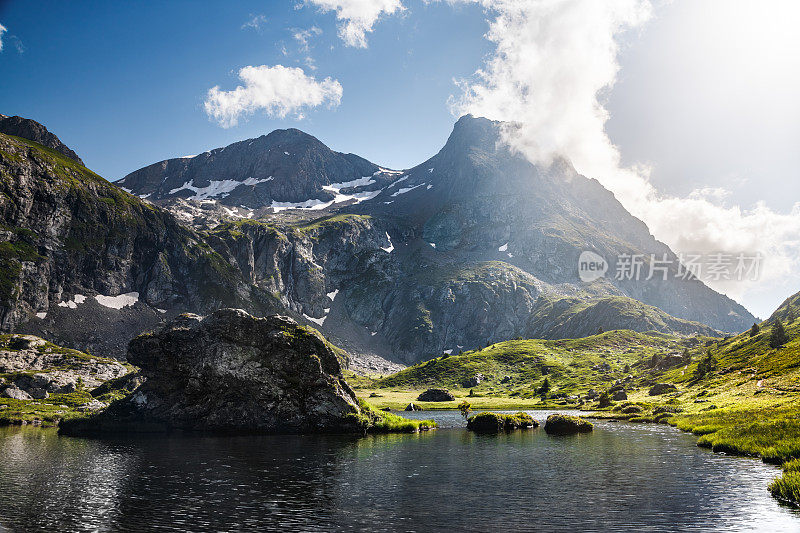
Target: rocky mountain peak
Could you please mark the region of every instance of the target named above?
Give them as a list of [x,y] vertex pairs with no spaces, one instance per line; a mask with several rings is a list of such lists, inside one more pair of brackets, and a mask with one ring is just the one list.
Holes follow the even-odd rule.
[[501,131],[504,123],[482,117],[478,117],[468,114],[459,118],[455,124],[451,133],[440,154],[476,149],[493,152],[502,144]]
[[12,116],[0,115],[0,133],[11,135],[34,141],[48,148],[50,148],[72,159],[82,165],[84,164],[75,152],[61,142],[59,138],[44,126],[36,121],[18,116]]
[[232,208],[258,209],[271,207],[275,212],[286,209],[320,209],[344,200],[338,193],[343,189],[361,187],[353,192],[366,194],[352,198],[358,201],[366,197],[371,185],[378,187],[393,176],[374,164],[358,156],[333,151],[315,137],[296,129],[281,129],[256,138],[241,141],[197,155],[170,159],[153,164],[131,173],[117,182],[119,186],[141,197],[157,203],[177,199],[219,204]]

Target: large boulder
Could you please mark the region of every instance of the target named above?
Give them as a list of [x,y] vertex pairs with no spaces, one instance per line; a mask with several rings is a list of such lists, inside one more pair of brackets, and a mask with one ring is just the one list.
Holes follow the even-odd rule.
[[544,429],[546,433],[554,435],[566,435],[591,432],[594,426],[589,422],[579,417],[560,414],[551,414],[546,420]]
[[666,383],[655,383],[650,389],[648,394],[651,396],[661,395],[673,392],[677,392],[678,389],[675,385]]
[[3,390],[0,390],[0,396],[12,399],[21,400],[31,400],[34,398],[25,391],[20,389],[15,384],[10,386],[6,386]]
[[110,432],[189,430],[277,433],[364,432],[369,416],[362,411],[355,395],[343,378],[339,361],[331,345],[314,330],[283,316],[254,317],[239,309],[222,309],[205,318],[191,314],[181,315],[166,325],[160,332],[141,335],[130,342],[127,361],[139,367],[144,381],[128,398],[115,402],[104,412],[84,420],[62,423],[60,432],[71,435]]
[[455,396],[447,390],[443,389],[432,388],[425,391],[418,396],[417,401],[440,402],[453,401],[455,400]]

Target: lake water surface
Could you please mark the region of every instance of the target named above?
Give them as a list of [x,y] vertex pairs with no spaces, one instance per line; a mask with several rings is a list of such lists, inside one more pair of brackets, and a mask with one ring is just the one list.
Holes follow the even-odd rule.
[[[348,530],[389,531],[800,531],[800,513],[774,502],[765,487],[780,471],[753,459],[726,457],[695,447],[696,438],[665,426],[596,422],[593,434],[554,438],[537,429],[486,437],[465,431],[459,413],[430,411],[405,415],[437,419],[442,429],[417,435],[383,435],[354,438],[334,436],[166,436],[100,440],[59,437],[54,431],[31,428],[0,428],[0,531],[213,531],[270,530],[293,531]],[[542,422],[547,412],[531,411]]]

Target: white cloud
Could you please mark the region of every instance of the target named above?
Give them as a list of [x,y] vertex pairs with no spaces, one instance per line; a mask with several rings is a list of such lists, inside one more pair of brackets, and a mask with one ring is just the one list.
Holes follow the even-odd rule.
[[709,282],[713,287],[737,298],[776,283],[800,266],[800,203],[788,214],[777,213],[760,203],[749,209],[723,205],[729,195],[723,189],[701,188],[684,198],[661,194],[649,181],[649,169],[645,167],[623,167],[619,150],[606,135],[605,124],[609,117],[603,98],[614,85],[619,69],[620,34],[643,27],[651,16],[652,8],[649,2],[642,0],[447,0],[452,3],[469,2],[482,4],[492,18],[486,38],[497,46],[473,80],[461,80],[462,95],[449,101],[454,114],[468,113],[517,123],[503,131],[509,144],[536,163],[547,164],[558,154],[567,157],[581,174],[600,180],[634,214],[646,222],[654,235],[677,251],[710,253],[719,252],[761,251],[766,255],[760,284]]
[[319,81],[305,74],[301,68],[286,67],[281,65],[269,66],[246,66],[239,71],[239,78],[245,83],[230,91],[223,91],[217,86],[210,89],[204,104],[205,110],[209,117],[225,128],[235,126],[241,117],[251,115],[260,110],[270,117],[284,118],[289,115],[303,119],[303,110],[326,104],[330,107],[339,106],[343,91],[340,82],[329,77]]
[[257,31],[259,31],[262,25],[267,24],[267,18],[262,13],[257,15],[251,15],[251,18],[241,26],[241,29],[247,29],[251,28]]
[[0,51],[2,51],[3,47],[2,37],[4,33],[8,31],[6,27],[1,24],[0,25]]
[[293,37],[298,43],[299,48],[301,52],[309,52],[309,40],[313,37],[322,34],[322,30],[316,26],[312,26],[311,28],[304,30],[296,30],[293,35]]
[[339,27],[339,36],[349,46],[367,48],[366,33],[373,31],[373,26],[378,20],[381,15],[392,15],[405,9],[400,0],[306,0],[306,3],[316,5],[322,12],[335,11],[337,18],[340,22]]

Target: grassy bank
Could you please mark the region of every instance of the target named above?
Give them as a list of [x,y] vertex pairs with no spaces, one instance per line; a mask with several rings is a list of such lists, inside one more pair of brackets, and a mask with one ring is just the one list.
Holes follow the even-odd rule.
[[408,419],[393,413],[378,410],[363,399],[359,399],[359,404],[361,408],[366,431],[370,433],[412,433],[434,429],[438,425],[432,420],[416,420]]
[[0,398],[0,426],[13,425],[25,425],[30,424],[45,427],[51,427],[56,425],[62,420],[86,415],[77,408],[94,399],[89,392],[80,391],[68,394],[51,394],[48,399],[30,401],[7,398]]

